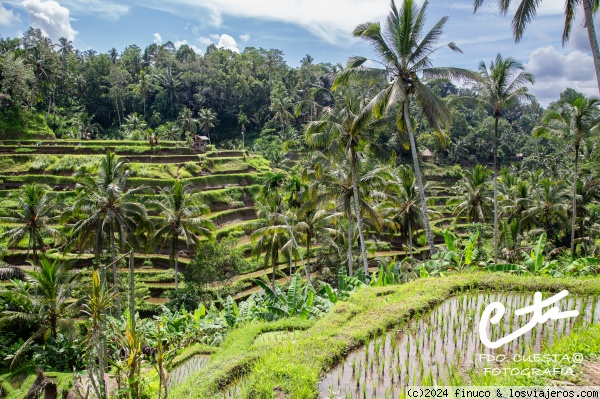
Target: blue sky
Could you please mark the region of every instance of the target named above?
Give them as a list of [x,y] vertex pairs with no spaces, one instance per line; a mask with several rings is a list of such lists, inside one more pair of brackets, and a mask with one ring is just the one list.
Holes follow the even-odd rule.
[[[121,51],[129,44],[136,44],[142,48],[154,42],[188,43],[201,54],[210,43],[240,51],[247,46],[282,49],[289,65],[297,66],[301,58],[309,54],[318,62],[344,63],[349,55],[371,55],[369,47],[351,36],[352,29],[361,22],[382,20],[389,10],[388,0],[237,0],[45,0],[0,0],[0,35],[7,37],[19,36],[31,25],[40,28],[55,41],[62,36],[72,39],[76,47],[82,50],[92,48],[99,52],[107,52],[112,46]],[[586,30],[581,26],[582,12],[573,28],[571,40],[564,48],[561,44],[564,0],[543,0],[538,16],[528,27],[523,40],[516,45],[512,37],[510,14],[505,18],[498,13],[496,0],[487,0],[475,16],[472,11],[472,0],[431,0],[429,4],[429,27],[443,16],[450,16],[442,42],[455,42],[465,53],[461,55],[445,49],[438,52],[435,59],[437,65],[476,69],[481,60],[488,62],[498,53],[517,58],[535,75],[537,82],[531,89],[543,105],[553,101],[565,87],[572,87],[589,95],[597,95],[598,91]]]

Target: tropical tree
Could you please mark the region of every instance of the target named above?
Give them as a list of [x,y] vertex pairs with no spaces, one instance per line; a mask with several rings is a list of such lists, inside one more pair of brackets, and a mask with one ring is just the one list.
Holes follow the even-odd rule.
[[212,237],[215,228],[212,222],[201,216],[210,213],[208,206],[198,203],[193,197],[191,193],[190,186],[181,182],[180,180],[176,180],[172,187],[162,188],[160,201],[152,201],[150,204],[156,207],[161,215],[160,224],[156,226],[156,232],[152,241],[155,243],[159,241],[168,242],[170,251],[170,261],[175,271],[175,289],[178,290],[178,259],[179,245],[180,239],[184,241],[187,247],[196,247],[200,242],[200,236]]
[[146,117],[146,104],[149,93],[150,87],[150,83],[147,75],[145,71],[141,71],[138,77],[138,83],[132,86],[132,91],[138,98],[142,100],[143,106],[143,112],[144,120]]
[[[586,237],[586,225],[589,226],[588,230],[593,230],[593,225],[594,225],[591,205],[600,202],[600,178],[591,178],[579,178],[577,184],[577,216],[579,219],[579,238],[589,241]],[[588,237],[592,234],[588,234],[587,237]]]
[[289,240],[289,235],[290,231],[284,223],[282,215],[279,210],[279,206],[275,201],[271,201],[265,198],[257,203],[257,215],[259,220],[254,227],[255,229],[251,235],[251,239],[254,246],[253,253],[257,258],[264,252],[264,268],[268,268],[270,263],[272,267],[272,287],[275,288],[277,265],[280,251]]
[[340,93],[336,106],[328,112],[323,113],[319,120],[308,123],[305,127],[307,143],[313,147],[324,148],[326,153],[333,157],[347,157],[351,173],[354,208],[359,236],[364,270],[365,275],[368,274],[368,265],[361,211],[361,202],[359,198],[359,191],[358,182],[361,177],[357,175],[359,159],[358,152],[358,147],[368,131],[371,118],[365,117],[364,108],[367,100],[357,92],[356,88],[348,87]]
[[[426,12],[428,4],[426,0],[420,10],[413,0],[404,0],[400,9],[397,8],[395,2],[391,1],[391,9],[383,29],[379,23],[368,22],[357,26],[353,34],[369,43],[379,58],[377,62],[383,65],[388,83],[370,102],[361,113],[359,120],[364,119],[366,115],[372,113],[378,118],[392,111],[398,103],[402,105],[403,118],[397,118],[400,129],[408,133],[413,160],[415,174],[419,188],[424,226],[431,254],[436,253],[429,220],[422,176],[418,162],[417,148],[413,132],[410,115],[411,99],[415,99],[422,114],[432,128],[441,136],[440,122],[449,123],[451,119],[450,111],[447,106],[421,79],[437,78],[474,79],[476,75],[466,69],[432,66],[432,56],[440,49],[446,47],[456,52],[460,52],[459,48],[452,42],[444,46],[438,46],[438,42],[443,33],[443,29],[448,17],[444,17],[437,22],[429,32],[423,34]],[[377,70],[363,66],[368,59],[364,57],[351,57],[347,66],[336,78],[333,89],[345,84],[354,77],[366,74],[371,75]]]
[[42,255],[36,270],[26,271],[25,281],[15,281],[13,288],[8,291],[9,297],[21,304],[16,310],[5,310],[0,313],[0,326],[25,323],[36,328],[34,332],[19,348],[12,359],[11,368],[16,364],[24,350],[34,341],[51,337],[57,340],[60,328],[64,331],[72,331],[77,313],[78,302],[71,300],[71,293],[78,280],[79,275],[71,270],[71,263],[65,260],[57,259],[52,261]]
[[413,233],[422,227],[423,218],[419,195],[419,188],[411,169],[406,167],[402,167],[390,174],[390,178],[387,182],[386,187],[387,196],[382,204],[382,212],[395,231],[401,232],[404,236],[408,243],[410,256],[413,257]]
[[215,127],[216,115],[211,109],[206,109],[204,108],[199,110],[198,115],[198,119],[200,127],[204,130],[211,143],[212,141],[210,135],[210,129]]
[[490,214],[490,210],[489,203],[492,202],[489,196],[489,177],[493,172],[481,165],[476,165],[473,169],[465,171],[465,176],[459,181],[455,187],[455,191],[459,197],[456,200],[457,204],[454,213],[456,217],[465,216],[468,222],[481,223],[486,221]]
[[526,85],[534,82],[534,78],[531,74],[524,72],[524,67],[517,61],[510,57],[504,59],[499,53],[495,60],[491,62],[489,67],[482,61],[479,67],[481,96],[479,97],[479,101],[483,102],[493,108],[494,124],[493,169],[494,195],[494,252],[495,262],[498,263],[498,219],[499,215],[498,202],[498,171],[497,162],[499,137],[498,128],[501,111],[508,106],[520,101],[532,101],[533,97],[528,91]]
[[[96,258],[98,261],[106,243],[105,237],[108,238],[112,255],[113,271],[113,282],[117,299],[119,296],[116,257],[116,241],[118,236],[120,249],[124,249],[127,242],[139,246],[139,241],[135,233],[138,228],[149,227],[150,224],[145,206],[136,201],[135,197],[146,190],[145,185],[126,190],[126,183],[130,172],[127,168],[127,162],[117,158],[113,152],[109,151],[100,163],[98,175],[94,177],[84,172],[77,172],[76,177],[78,184],[76,189],[77,197],[73,205],[67,215],[81,218],[73,226],[71,241],[82,249],[92,241]],[[117,300],[117,315],[121,314],[120,301]]]
[[139,117],[137,113],[134,112],[133,114],[127,116],[124,121],[123,127],[127,132],[128,136],[134,139],[137,139],[139,133],[144,134],[144,130],[147,128],[147,125],[143,119]]
[[199,124],[199,120],[194,118],[192,112],[189,108],[184,108],[179,115],[177,120],[177,124],[179,128],[185,137],[192,136],[196,133]]
[[580,150],[583,140],[589,137],[592,131],[596,131],[600,128],[599,99],[587,99],[584,97],[578,97],[565,100],[559,111],[551,110],[545,114],[542,120],[544,126],[536,127],[533,132],[535,136],[552,136],[564,140],[571,139],[574,151],[573,185],[572,194],[571,246],[571,250],[574,255],[575,251],[575,239],[577,204],[577,193],[579,160]]
[[[106,287],[105,281],[102,281],[100,273],[96,270],[92,272],[92,284],[86,302],[83,306],[82,313],[89,317],[89,327],[86,342],[87,342],[86,351],[89,357],[88,363],[88,371],[90,375],[90,380],[98,398],[106,398],[106,391],[104,374],[105,368],[105,357],[106,343],[104,322],[109,310],[112,307],[115,300],[115,294],[113,290]],[[95,385],[97,380],[99,385]],[[96,359],[98,363],[96,366]]]
[[273,114],[273,120],[279,121],[280,127],[280,132],[283,132],[286,124],[288,121],[294,118],[294,116],[290,111],[294,104],[293,104],[292,100],[285,91],[285,88],[281,82],[278,82],[272,91],[271,98],[271,103],[269,109]]
[[57,215],[58,205],[47,193],[47,187],[33,183],[24,186],[21,190],[13,195],[13,199],[18,202],[17,208],[6,208],[7,216],[0,216],[0,222],[10,224],[15,224],[18,226],[12,228],[0,235],[0,238],[6,238],[9,246],[14,247],[24,238],[28,237],[28,249],[32,251],[33,261],[34,266],[38,264],[37,254],[38,250],[44,248],[44,236],[51,237],[58,239],[62,239],[62,234],[51,225],[59,220],[59,215]]
[[[578,7],[582,5],[584,11],[585,23],[592,52],[598,83],[600,89],[600,51],[596,34],[593,16],[597,11],[600,4],[599,0],[565,0],[565,18],[562,39],[563,47],[568,42],[570,35],[573,22],[575,18]],[[537,14],[537,9],[541,4],[543,0],[521,0],[512,21],[513,31],[515,42],[520,42],[527,24],[529,24]],[[498,0],[498,5],[501,13],[506,14],[510,8],[511,0]],[[476,12],[482,4],[484,0],[474,0],[474,12]]]
[[538,182],[534,189],[534,200],[532,205],[528,210],[524,212],[524,221],[527,225],[541,227],[548,238],[550,235],[555,239],[568,219],[566,212],[567,206],[565,205],[569,195],[562,180],[555,181],[545,177]]

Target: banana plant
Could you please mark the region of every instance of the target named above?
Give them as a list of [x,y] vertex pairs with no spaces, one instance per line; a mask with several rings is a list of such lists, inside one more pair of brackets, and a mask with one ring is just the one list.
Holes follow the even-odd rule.
[[333,304],[327,299],[317,296],[311,284],[303,287],[301,275],[297,273],[292,277],[288,290],[286,294],[281,293],[278,289],[273,290],[261,280],[255,280],[256,284],[260,286],[264,292],[266,297],[265,303],[267,311],[278,318],[296,316],[305,319],[314,316],[318,317],[328,311]]
[[510,272],[520,274],[538,276],[545,276],[560,277],[564,276],[563,272],[560,269],[559,263],[555,260],[549,261],[544,260],[544,250],[546,243],[546,235],[544,232],[539,238],[537,243],[530,254],[523,252],[524,258],[523,262],[519,264],[497,264],[488,266],[486,270],[497,272]]
[[480,234],[479,230],[475,230],[466,243],[463,249],[458,249],[455,243],[456,236],[446,229],[443,233],[447,251],[441,251],[433,255],[431,260],[424,262],[419,269],[420,277],[444,276],[445,272],[452,270],[463,270],[475,264],[474,263],[477,242]]
[[359,288],[365,286],[366,284],[355,277],[347,276],[346,269],[345,267],[341,267],[338,272],[338,285],[337,289],[333,288],[330,284],[326,283],[323,284],[323,288],[320,290],[319,294],[324,293],[322,294],[326,295],[329,301],[334,304],[341,300],[345,300],[355,291]]

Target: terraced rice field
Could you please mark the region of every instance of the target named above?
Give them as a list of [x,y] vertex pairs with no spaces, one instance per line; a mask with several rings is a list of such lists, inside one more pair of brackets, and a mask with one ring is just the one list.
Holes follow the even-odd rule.
[[[519,293],[501,292],[481,292],[464,294],[447,300],[431,311],[398,328],[372,340],[363,347],[349,354],[342,363],[331,369],[319,384],[319,398],[345,398],[349,399],[396,398],[406,386],[429,385],[465,385],[461,381],[468,381],[470,373],[485,374],[485,369],[505,367],[501,355],[511,358],[514,354],[526,355],[539,353],[559,337],[568,334],[574,329],[584,329],[591,324],[600,322],[600,299],[596,297],[581,297],[569,296],[558,304],[561,310],[581,309],[579,317],[556,320],[551,320],[544,324],[537,324],[533,329],[512,342],[497,349],[489,349],[481,344],[478,333],[481,314],[488,304],[498,301],[506,305],[506,316],[497,325],[489,324],[487,330],[491,341],[495,341],[526,325],[532,315],[515,316],[514,310],[531,305],[533,297]],[[546,294],[545,299],[553,294]]]

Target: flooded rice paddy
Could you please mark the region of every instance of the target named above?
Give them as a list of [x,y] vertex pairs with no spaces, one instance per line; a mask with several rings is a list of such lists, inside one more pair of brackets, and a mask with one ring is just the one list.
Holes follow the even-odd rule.
[[169,372],[168,387],[170,389],[176,385],[183,383],[187,379],[191,376],[205,367],[210,357],[209,355],[198,355],[189,359]]
[[[503,367],[481,355],[493,355],[496,360],[516,355],[538,354],[558,337],[569,334],[571,330],[600,322],[600,299],[596,297],[578,297],[571,295],[554,304],[562,311],[578,309],[580,313],[579,317],[548,321],[544,324],[538,324],[527,333],[497,349],[489,349],[480,342],[478,329],[480,318],[486,306],[493,302],[502,302],[506,307],[505,315],[498,324],[489,324],[487,330],[490,341],[494,342],[527,324],[531,319],[531,314],[516,316],[514,311],[533,304],[533,295],[516,293],[468,293],[447,300],[432,310],[384,335],[373,339],[364,346],[348,355],[343,362],[332,369],[319,383],[319,398],[342,398],[346,399],[395,398],[405,387],[413,385],[460,385],[459,378],[468,379],[469,372],[483,372],[484,368]],[[549,298],[553,294],[543,294],[543,300]]]

